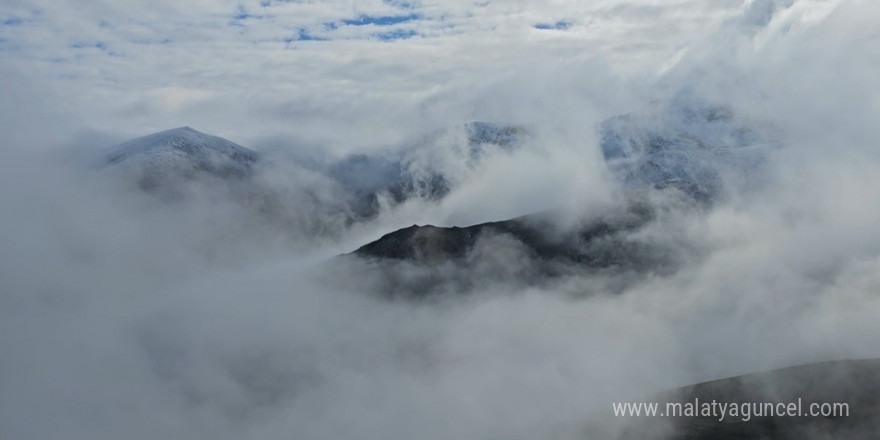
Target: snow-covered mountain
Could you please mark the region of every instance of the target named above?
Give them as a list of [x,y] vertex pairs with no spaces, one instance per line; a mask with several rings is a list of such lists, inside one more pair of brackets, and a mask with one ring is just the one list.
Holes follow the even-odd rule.
[[[757,180],[766,159],[767,148],[776,145],[763,130],[759,130],[738,119],[730,108],[677,100],[665,105],[655,105],[644,111],[617,116],[604,121],[600,127],[601,150],[609,168],[625,186],[637,188],[675,188],[701,202],[714,200],[731,182]],[[602,220],[587,223],[560,237],[547,222],[537,221],[534,215],[461,227],[414,226],[391,232],[353,252],[354,256],[388,262],[403,260],[429,266],[439,261],[467,264],[484,237],[501,236],[517,245],[534,268],[551,261],[550,268],[572,265],[584,270],[628,270],[632,269],[662,271],[675,266],[674,252],[669,248],[645,245],[638,237],[638,231],[655,220],[652,213],[667,208],[640,201],[642,191],[628,192],[633,208],[624,215],[601,215]],[[480,124],[466,127],[467,136],[480,146],[484,140],[496,147],[508,147],[507,139],[516,139],[518,131]]]
[[521,127],[481,122],[472,122],[432,133],[419,140],[374,154],[354,154],[335,159],[323,159],[262,155],[228,140],[183,127],[147,135],[112,147],[103,157],[104,169],[152,193],[178,200],[187,199],[188,194],[206,194],[203,190],[241,204],[244,210],[252,210],[276,223],[301,225],[304,230],[336,234],[350,224],[374,218],[381,209],[415,199],[434,201],[442,199],[480,166],[491,164],[493,154],[507,154],[522,145],[529,134]]
[[[309,215],[316,217],[303,223],[319,223],[328,217],[334,218],[334,224],[348,224],[373,218],[381,209],[415,199],[434,201],[442,199],[504,155],[511,154],[535,140],[529,130],[521,126],[484,122],[472,122],[430,133],[412,143],[372,154],[355,154],[336,159],[282,161],[264,160],[255,152],[228,140],[183,127],[144,136],[116,146],[106,157],[106,164],[138,182],[141,188],[169,190],[173,195],[185,192],[180,186],[190,181],[206,178],[235,183],[236,193],[247,194],[246,201],[262,200],[261,211],[287,212],[285,200],[313,200]],[[599,126],[602,152],[609,167],[625,185],[638,187],[677,188],[698,199],[709,201],[723,189],[725,175],[750,172],[759,169],[764,157],[767,136],[738,120],[729,108],[674,101],[670,104],[652,106],[646,110],[610,118]],[[257,161],[263,164],[257,172]]]
[[498,148],[509,151],[521,145],[524,140],[529,136],[529,132],[523,127],[514,125],[502,124],[479,121],[474,121],[465,124],[463,128],[467,136],[469,151],[472,158],[477,159],[483,155],[487,148]]
[[643,111],[617,116],[604,121],[600,128],[600,142],[602,153],[610,168],[626,185],[638,187],[652,186],[658,188],[677,187],[697,199],[708,200],[722,192],[724,176],[747,176],[757,172],[765,158],[767,147],[776,145],[766,134],[737,119],[733,110],[728,107],[674,101],[664,105],[656,104]]
[[189,127],[181,127],[140,137],[113,147],[106,157],[107,164],[136,174],[142,186],[151,187],[182,178],[188,179],[206,175],[224,178],[240,178],[250,175],[259,157],[257,153],[228,140],[218,137],[205,134]]
[[491,155],[509,153],[523,146],[529,138],[529,132],[521,126],[476,121],[431,133],[415,144],[382,154],[353,154],[328,163],[299,162],[305,167],[326,175],[339,184],[352,196],[355,211],[366,218],[376,214],[380,206],[379,198],[383,198],[394,205],[410,199],[441,200],[478,167],[483,165],[490,166]]

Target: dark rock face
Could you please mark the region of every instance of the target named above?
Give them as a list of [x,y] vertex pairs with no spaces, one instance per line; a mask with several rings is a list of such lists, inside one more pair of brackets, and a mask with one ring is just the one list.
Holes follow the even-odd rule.
[[652,213],[647,207],[635,207],[628,212],[613,218],[598,219],[573,230],[556,232],[547,214],[527,216],[504,221],[484,223],[465,227],[412,226],[388,234],[356,250],[353,254],[360,257],[390,260],[402,260],[425,264],[447,261],[461,261],[474,251],[480,239],[495,236],[503,236],[521,244],[528,257],[537,261],[559,263],[594,269],[618,268],[635,269],[650,266],[658,266],[664,263],[657,253],[646,244],[628,240],[627,235],[637,230],[651,219]]
[[[726,416],[721,421],[715,416],[677,417],[630,417],[631,423],[624,432],[623,439],[666,439],[670,440],[751,439],[880,439],[880,359],[824,362],[707,382],[674,390],[645,400],[660,403],[658,411],[666,411],[666,402],[677,403],[697,402],[710,404],[713,400],[720,403],[766,402],[771,403],[801,403],[799,409],[804,413],[789,417],[771,417],[755,412],[746,418]],[[811,403],[846,403],[848,416],[808,416]]]

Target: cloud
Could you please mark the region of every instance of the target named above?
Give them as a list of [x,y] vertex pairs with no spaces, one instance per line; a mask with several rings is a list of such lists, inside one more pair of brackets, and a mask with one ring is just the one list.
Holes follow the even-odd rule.
[[[583,438],[588,419],[615,400],[633,400],[673,386],[803,362],[876,355],[880,237],[878,97],[877,4],[861,0],[764,2],[682,0],[647,6],[622,1],[572,2],[181,2],[5,2],[0,15],[22,22],[0,27],[2,77],[0,173],[0,351],[0,437],[154,438],[161,435],[197,438]],[[662,215],[635,238],[676,245],[684,263],[675,273],[637,273],[621,290],[611,277],[562,277],[546,284],[523,286],[492,277],[529,268],[514,244],[501,239],[480,244],[470,267],[403,268],[391,278],[371,265],[338,263],[331,258],[403,225],[431,223],[460,226],[565,205],[575,219],[603,212],[622,196],[600,155],[596,127],[609,116],[638,111],[683,95],[727,104],[744,123],[773,132],[784,145],[768,156],[768,174],[763,185],[732,193],[710,208],[683,209],[657,200]],[[83,159],[119,140],[186,124],[281,158],[307,153],[322,158],[399,152],[425,141],[427,134],[473,120],[523,124],[536,136],[517,153],[493,155],[442,202],[411,201],[328,239],[301,239],[339,220],[326,205],[339,200],[333,182],[283,161],[260,178],[289,203],[290,224],[265,223],[209,188],[196,188],[188,203],[169,204],[121,185]],[[449,295],[425,302],[385,300],[393,286],[449,280]],[[448,144],[438,142],[424,160],[450,164]],[[383,42],[376,33],[412,30],[417,35]],[[535,25],[571,23],[566,29],[535,29]],[[388,24],[381,17],[414,17]]]
[[[109,7],[80,6],[69,2],[7,6],[10,16],[24,18],[22,24],[0,31],[6,46],[19,49],[4,62],[19,71],[26,71],[63,92],[64,99],[84,116],[90,129],[116,130],[130,136],[178,125],[179,117],[158,110],[143,111],[137,119],[124,106],[133,100],[146,99],[159,88],[200,89],[227,96],[218,109],[237,104],[262,108],[271,107],[285,95],[292,104],[303,93],[337,102],[363,101],[365,90],[396,90],[376,100],[367,96],[364,105],[376,106],[370,113],[380,115],[388,105],[414,112],[414,106],[432,93],[467,89],[475,80],[508,70],[514,60],[556,52],[576,56],[610,56],[635,62],[652,52],[664,58],[687,35],[655,27],[660,22],[606,2],[590,6],[556,2],[551,15],[538,3],[478,4],[470,2],[417,3],[359,2],[357,8],[346,2],[276,2],[263,4],[255,2],[189,3],[185,8],[176,3],[159,3],[146,10],[138,3],[116,3]],[[281,133],[299,136],[285,118],[246,120],[235,114],[202,112],[187,124],[250,139]],[[677,20],[676,30],[735,12],[735,8],[692,8],[691,16]],[[534,30],[535,23],[571,23],[565,36]],[[75,46],[93,46],[100,43],[108,51],[73,50]],[[680,2],[668,10],[679,11],[702,2]],[[652,47],[635,44],[637,37],[657,43]],[[396,115],[392,113],[384,125],[393,131]],[[407,45],[377,43],[407,39]],[[618,47],[617,41],[630,41],[629,49]]]

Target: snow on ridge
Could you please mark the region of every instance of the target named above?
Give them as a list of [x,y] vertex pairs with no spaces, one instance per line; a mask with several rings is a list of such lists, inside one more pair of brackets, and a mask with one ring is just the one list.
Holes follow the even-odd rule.
[[191,177],[200,172],[222,176],[243,176],[249,173],[253,164],[259,159],[259,155],[255,152],[223,138],[202,133],[190,127],[186,126],[155,133],[131,140],[118,145],[106,156],[106,163],[137,170],[153,181],[161,175],[173,175]]
[[724,190],[723,176],[738,175],[749,176],[761,168],[765,158],[767,147],[778,146],[763,130],[748,125],[739,119],[730,107],[699,102],[683,102],[679,100],[665,105],[655,105],[643,111],[613,117],[603,122],[600,128],[600,144],[603,155],[611,170],[626,184],[633,186],[652,186],[658,188],[674,186],[699,199],[711,199]]
[[202,133],[188,126],[184,126],[147,135],[123,143],[114,148],[115,151],[108,156],[108,163],[118,163],[140,155],[167,154],[172,151],[180,152],[184,156],[195,159],[200,158],[204,159],[219,155],[226,156],[238,162],[255,162],[259,155],[255,152],[223,138]]

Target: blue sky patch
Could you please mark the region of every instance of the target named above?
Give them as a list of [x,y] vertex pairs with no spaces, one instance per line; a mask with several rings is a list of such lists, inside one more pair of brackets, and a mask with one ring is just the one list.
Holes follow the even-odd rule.
[[293,36],[285,38],[283,41],[286,43],[290,43],[296,41],[325,41],[327,39],[313,35],[305,28],[301,28],[297,30],[297,34]]
[[419,34],[415,30],[409,29],[399,29],[391,31],[374,34],[375,37],[381,40],[386,41],[404,39],[411,38]]
[[106,52],[107,48],[106,43],[99,41],[95,42],[79,42],[73,43],[70,47],[77,49],[96,48]]
[[240,22],[250,19],[259,19],[264,18],[260,15],[257,15],[248,13],[243,7],[239,6],[237,12],[233,15],[232,19],[231,24],[240,26],[243,24]]
[[292,3],[295,1],[293,0],[261,0],[259,4],[262,7],[270,7],[275,5],[276,4],[281,4]]
[[2,20],[0,23],[4,26],[16,26],[21,25],[24,21],[24,20],[18,17],[13,16]]
[[421,18],[421,14],[411,13],[413,14],[399,15],[362,15],[355,19],[347,19],[341,20],[345,25],[360,26],[370,25],[385,26],[393,25],[412,21]]
[[538,23],[533,26],[537,29],[544,30],[565,30],[570,28],[572,24],[571,22],[562,20],[564,21],[558,21],[554,23]]
[[403,0],[383,0],[383,3],[400,9],[414,9],[415,5],[409,1]]

